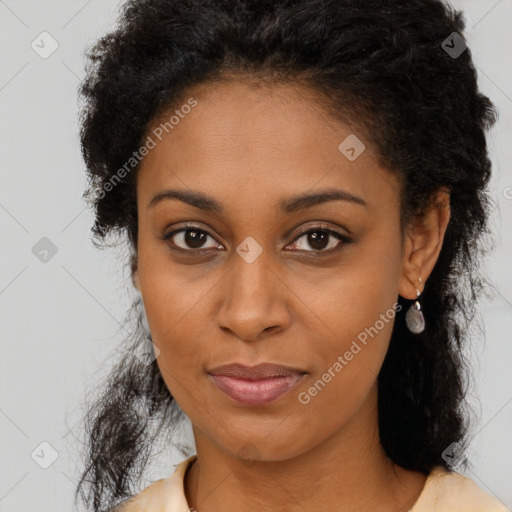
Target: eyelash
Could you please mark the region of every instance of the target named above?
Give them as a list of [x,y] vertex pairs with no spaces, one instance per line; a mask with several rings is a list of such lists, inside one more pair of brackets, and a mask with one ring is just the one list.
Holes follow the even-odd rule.
[[[317,226],[313,226],[304,231],[300,232],[294,240],[287,245],[294,244],[304,236],[312,232],[323,232],[333,236],[333,237],[344,243],[342,243],[335,247],[327,250],[298,250],[299,252],[316,253],[315,256],[329,255],[342,249],[346,245],[352,242],[350,238],[343,234],[326,227],[319,225]],[[184,226],[173,230],[163,235],[161,239],[165,241],[170,241],[176,234],[190,230],[198,231],[205,234],[215,240],[215,238],[207,231],[194,224],[187,224]],[[172,241],[171,249],[180,252],[193,253],[214,251],[217,250],[213,248],[203,249],[185,249],[178,247]]]

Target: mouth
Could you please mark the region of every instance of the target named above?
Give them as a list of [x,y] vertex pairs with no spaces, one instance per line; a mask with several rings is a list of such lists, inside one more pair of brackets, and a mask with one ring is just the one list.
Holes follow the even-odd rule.
[[265,363],[250,367],[236,363],[217,367],[207,372],[209,376],[218,389],[227,395],[240,405],[249,406],[261,406],[278,400],[299,383],[308,372],[301,369],[269,363]]

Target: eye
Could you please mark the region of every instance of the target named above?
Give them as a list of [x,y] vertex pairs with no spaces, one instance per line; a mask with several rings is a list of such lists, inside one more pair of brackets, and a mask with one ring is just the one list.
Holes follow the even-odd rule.
[[[304,232],[289,245],[287,247],[294,246],[295,249],[311,252],[324,252],[329,253],[341,249],[343,245],[350,243],[352,241],[346,236],[333,230],[317,226],[319,227],[314,227]],[[314,249],[311,251],[306,248],[308,245]]]
[[[219,245],[213,237],[206,231],[199,228],[198,226],[191,225],[184,228],[174,230],[167,234],[161,239],[166,240],[171,240],[172,245],[184,251],[193,252],[194,250],[205,249],[214,249],[219,248]],[[214,242],[208,246],[206,244],[209,238]]]
[[[286,246],[300,251],[313,252],[330,253],[340,249],[345,245],[351,243],[351,239],[344,235],[336,231],[320,226],[316,226],[304,232],[291,243]],[[166,241],[170,241],[173,249],[188,252],[192,252],[199,251],[203,249],[222,249],[222,246],[206,231],[195,225],[186,225],[186,226],[172,231],[164,235],[162,239]],[[209,238],[211,241],[209,246],[206,244]],[[307,245],[311,246],[312,250],[307,249]]]

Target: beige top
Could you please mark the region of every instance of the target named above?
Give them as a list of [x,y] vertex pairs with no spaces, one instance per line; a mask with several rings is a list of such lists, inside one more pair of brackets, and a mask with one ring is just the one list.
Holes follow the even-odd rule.
[[[410,512],[510,512],[501,502],[484,491],[471,479],[454,472],[450,472],[439,466],[432,470],[418,499]],[[170,477],[156,481],[137,495],[125,501],[114,512],[190,512],[184,491],[184,476],[191,463],[196,459],[196,455],[192,455],[180,463]]]

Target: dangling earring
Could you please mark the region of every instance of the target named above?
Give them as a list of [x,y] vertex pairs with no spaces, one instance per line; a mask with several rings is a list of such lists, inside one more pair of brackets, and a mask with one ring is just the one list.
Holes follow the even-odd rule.
[[[417,294],[417,298],[413,305],[409,309],[406,314],[405,320],[408,328],[413,334],[418,334],[424,331],[425,327],[425,321],[418,299],[420,295],[420,290],[416,289]],[[419,278],[419,282],[422,282],[421,278]]]

